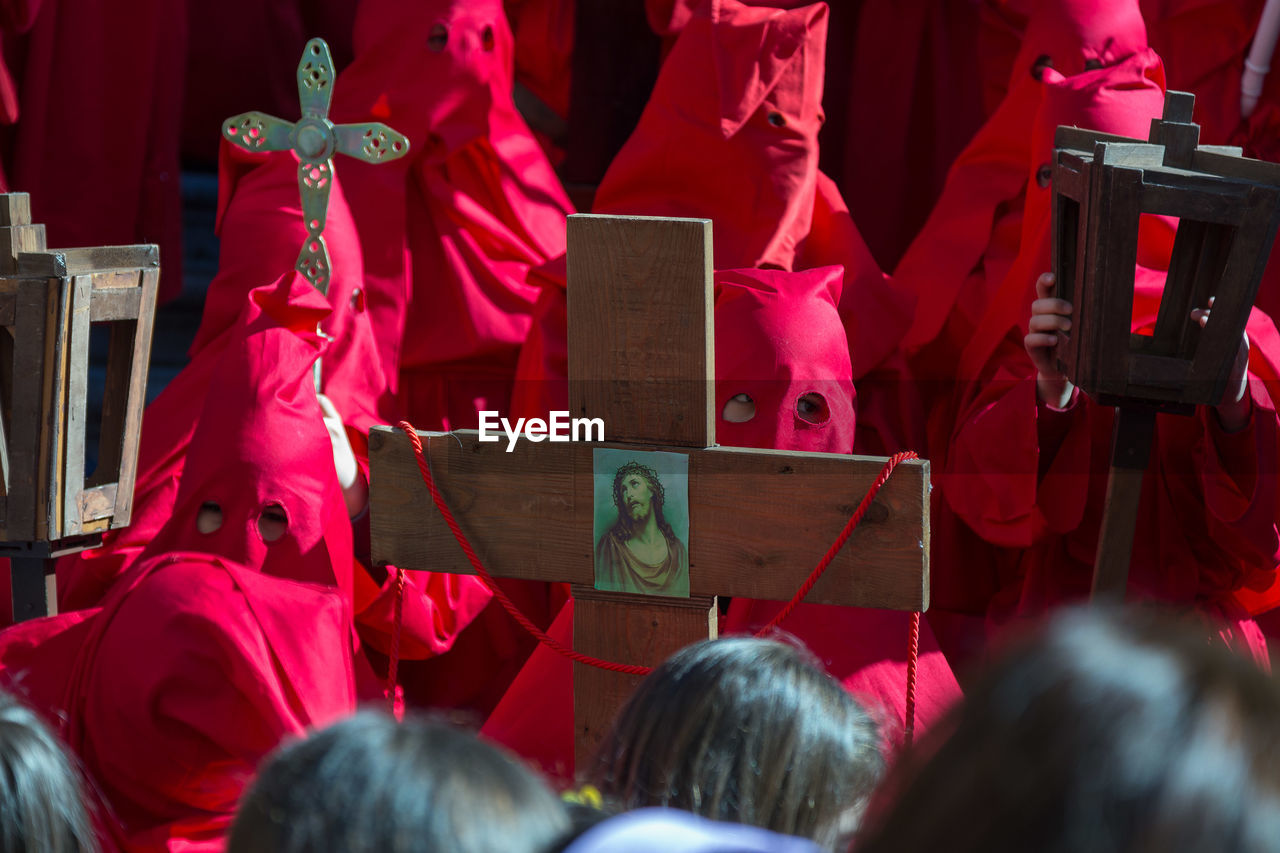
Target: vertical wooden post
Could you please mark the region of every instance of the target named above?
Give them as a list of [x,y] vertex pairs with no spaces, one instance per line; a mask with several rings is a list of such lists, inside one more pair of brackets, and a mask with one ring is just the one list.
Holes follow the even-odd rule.
[[[603,419],[606,440],[640,444],[683,445],[701,449],[714,443],[714,367],[711,221],[599,216],[570,216],[567,230],[570,409],[575,416]],[[607,660],[653,665],[689,643],[715,635],[715,597],[681,599],[596,593],[591,587],[575,586],[575,634],[581,652]],[[585,768],[616,713],[638,679],[578,664],[574,666],[576,766]],[[628,626],[626,631],[599,630],[609,623]]]
[[1094,602],[1117,602],[1124,600],[1144,474],[1149,462],[1155,426],[1155,409],[1139,405],[1127,404],[1117,407],[1114,425],[1112,459],[1095,563],[1091,597]]
[[[716,636],[718,611],[715,596],[661,599],[649,596],[599,592],[590,587],[574,585],[574,648],[579,652],[603,660],[626,664],[654,665],[690,643]],[[574,663],[575,719],[575,766],[580,774],[588,769],[617,712],[641,678]]]

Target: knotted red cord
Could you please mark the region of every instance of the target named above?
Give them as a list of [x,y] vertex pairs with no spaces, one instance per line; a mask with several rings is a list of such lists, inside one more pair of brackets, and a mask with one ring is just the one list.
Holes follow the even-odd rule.
[[[432,496],[433,502],[478,575],[508,613],[527,631],[556,652],[577,662],[624,674],[645,675],[652,671],[650,667],[622,664],[601,660],[585,655],[563,645],[540,629],[511,602],[479,560],[436,486],[427,462],[421,440],[413,426],[403,419],[396,425],[409,437],[421,475]],[[810,592],[861,521],[867,510],[898,464],[905,460],[919,458],[914,451],[903,451],[891,456],[836,540],[792,599],[756,636],[760,636],[778,626]],[[920,613],[912,613],[909,643],[904,743],[909,747],[913,737],[915,695]],[[394,696],[394,670],[398,648],[399,608],[403,591],[403,573],[398,577],[396,632],[393,637],[391,692]]]
[[390,711],[394,717],[396,713],[396,691],[401,637],[403,625],[403,606],[405,582],[404,570],[396,566],[396,588],[392,635],[389,660],[387,683],[387,692]]
[[909,640],[906,701],[904,715],[905,720],[904,731],[904,749],[909,750],[913,745],[914,727],[915,698],[917,675],[917,666],[921,613],[919,611],[911,613]]

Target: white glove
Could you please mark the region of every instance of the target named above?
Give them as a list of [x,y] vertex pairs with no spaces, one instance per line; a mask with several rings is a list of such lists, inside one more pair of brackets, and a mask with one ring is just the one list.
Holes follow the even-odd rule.
[[349,517],[354,518],[364,512],[368,501],[368,488],[360,472],[341,417],[331,401],[326,395],[318,392],[317,397],[322,410],[324,423],[331,439],[336,474],[343,491]]

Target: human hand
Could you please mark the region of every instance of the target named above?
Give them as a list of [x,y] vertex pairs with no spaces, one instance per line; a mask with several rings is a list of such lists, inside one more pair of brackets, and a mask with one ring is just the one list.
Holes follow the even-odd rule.
[[1036,282],[1036,299],[1032,302],[1028,334],[1024,338],[1024,347],[1037,371],[1037,394],[1040,401],[1055,408],[1065,408],[1070,401],[1074,386],[1058,368],[1055,353],[1059,338],[1058,332],[1070,331],[1072,324],[1070,317],[1073,309],[1069,302],[1053,297],[1056,282],[1053,273],[1042,273]]
[[317,397],[322,410],[324,422],[332,444],[335,468],[339,483],[342,488],[345,502],[349,517],[354,518],[363,513],[368,501],[368,486],[361,475],[341,417],[330,399],[322,393],[318,393]]
[[[1220,423],[1225,432],[1237,432],[1247,426],[1251,413],[1252,405],[1248,390],[1248,362],[1250,347],[1247,333],[1242,333],[1240,344],[1228,380],[1227,389],[1222,402],[1214,408]],[[1191,316],[1203,329],[1208,322],[1215,299],[1211,296],[1205,309],[1192,309]]]

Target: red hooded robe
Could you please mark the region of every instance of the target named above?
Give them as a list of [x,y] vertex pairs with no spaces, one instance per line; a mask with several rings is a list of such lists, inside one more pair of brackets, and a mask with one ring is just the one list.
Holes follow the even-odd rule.
[[[512,102],[513,41],[500,1],[436,0],[407,4],[390,0],[365,0],[358,10],[355,37],[356,59],[335,84],[334,119],[341,122],[382,120],[410,138],[410,155],[386,165],[343,164],[342,177],[361,237],[369,315],[377,336],[379,360],[389,368],[400,411],[419,429],[475,428],[481,409],[507,411],[518,351],[526,336],[536,288],[527,281],[530,269],[565,251],[565,216],[573,210],[553,171]],[[484,715],[500,696],[534,644],[530,637],[493,606],[459,638],[450,655],[402,668],[407,699],[418,704],[471,708]],[[549,601],[545,584],[507,584],[529,613],[547,625],[559,601]]]
[[[1037,275],[1048,267],[1050,190],[1030,178],[1021,251],[961,359],[958,419],[935,462],[934,621],[946,610],[985,615],[993,628],[1016,616],[1035,616],[1055,604],[1088,595],[1104,498],[1114,411],[1080,396],[1062,413],[1037,403],[1034,371],[1021,345]],[[1238,434],[1223,433],[1212,410],[1202,406],[1193,417],[1159,415],[1151,465],[1144,480],[1130,576],[1130,596],[1195,606],[1224,621],[1221,634],[1227,642],[1265,659],[1265,651],[1248,613],[1274,599],[1276,555],[1280,548],[1275,485],[1277,424],[1272,392],[1278,341],[1270,319],[1256,310],[1250,320],[1252,422]],[[1114,65],[1068,77],[1046,71],[1033,143],[1037,161],[1049,162],[1054,127],[1065,122],[1142,138],[1163,106],[1163,76],[1158,58],[1146,51]],[[1152,327],[1172,244],[1174,222],[1145,216],[1140,232],[1133,323],[1135,333]]]
[[[103,805],[99,817],[109,839],[129,850],[216,850],[258,762],[282,741],[354,711],[358,682],[369,696],[377,696],[377,684],[352,647],[351,529],[332,463],[332,451],[311,382],[311,365],[325,343],[314,331],[328,305],[305,281],[290,273],[276,287],[257,289],[205,403],[172,515],[133,568],[112,587],[100,607],[15,626],[0,636],[0,656],[7,685],[61,724],[65,738],[80,758]],[[273,505],[288,519],[282,536],[268,543],[259,529],[260,516]],[[221,510],[221,525],[207,533],[196,528],[197,515],[213,503]]]
[[[841,311],[847,322],[856,381],[892,360],[909,315],[909,300],[889,288],[853,224],[837,188],[817,169],[827,16],[825,3],[788,10],[748,6],[734,0],[704,0],[695,10],[682,3],[670,9],[650,6],[651,21],[667,14],[681,28],[638,125],[610,167],[595,196],[595,213],[712,218],[715,268],[767,267],[788,270],[835,264],[846,266]],[[567,341],[564,266],[562,260],[539,271],[541,287],[528,340],[522,352],[512,407],[515,416],[545,416],[548,411],[567,409]],[[866,453],[910,443],[910,425],[900,415],[913,409],[897,398],[912,391],[909,383],[887,382],[884,398],[876,392],[862,402],[878,430],[865,443]]]
[[953,164],[941,196],[922,229],[894,271],[894,283],[916,295],[916,312],[903,344],[911,353],[910,366],[925,395],[926,412],[947,395],[959,356],[1008,271],[1019,249],[1023,203],[1032,156],[1031,129],[1042,92],[1036,66],[1043,56],[1061,74],[1069,76],[1085,71],[1086,63],[1114,64],[1147,48],[1143,23],[1136,0],[1047,0],[1036,7],[1014,64],[1006,97]]
[[507,409],[518,350],[527,334],[536,288],[527,281],[530,269],[564,252],[564,219],[573,208],[512,100],[513,40],[500,2],[496,0],[437,0],[407,4],[392,0],[366,0],[358,10],[355,34],[356,60],[335,82],[334,119],[341,122],[384,121],[410,138],[410,155],[386,165],[350,164],[342,175],[361,238],[369,310],[383,364],[398,371],[392,378],[403,413],[420,429],[475,428],[479,409]]

